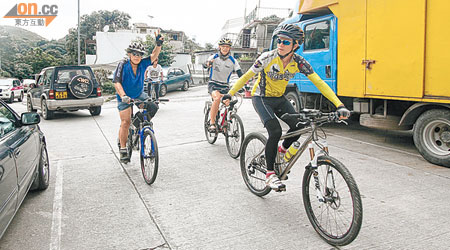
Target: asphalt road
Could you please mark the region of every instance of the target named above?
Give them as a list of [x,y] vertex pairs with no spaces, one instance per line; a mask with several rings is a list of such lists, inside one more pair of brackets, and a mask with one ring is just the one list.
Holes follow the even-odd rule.
[[[162,105],[153,121],[160,152],[160,169],[155,183],[149,187],[143,180],[139,166],[139,158],[135,152],[130,164],[122,165],[118,160],[117,138],[119,119],[115,101],[106,102],[99,117],[91,117],[88,111],[57,114],[55,120],[42,120],[40,125],[47,138],[51,172],[50,186],[46,191],[29,193],[0,243],[0,249],[256,249],[333,249],[318,236],[309,223],[302,204],[301,189],[303,166],[307,164],[306,154],[295,166],[287,182],[287,192],[270,194],[261,198],[250,193],[242,180],[238,161],[228,156],[223,135],[213,146],[206,142],[203,129],[203,108],[207,95],[206,86],[199,86],[184,92],[169,92],[170,102]],[[341,249],[450,249],[450,225],[449,209],[450,169],[433,165],[425,161],[414,148],[411,132],[395,132],[367,129],[352,123],[348,126],[337,124],[326,128],[331,154],[347,166],[357,181],[362,197],[364,212],[362,228],[357,240]],[[244,123],[245,133],[265,131],[249,100],[245,99],[239,111]],[[10,105],[18,112],[26,111],[25,102]]]

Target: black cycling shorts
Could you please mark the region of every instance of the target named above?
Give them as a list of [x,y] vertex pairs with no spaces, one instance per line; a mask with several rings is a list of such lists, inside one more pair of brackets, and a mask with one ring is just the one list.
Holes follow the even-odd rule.
[[[278,116],[280,118],[283,114],[287,113],[289,114],[293,114],[297,113],[292,105],[284,95],[280,97],[269,97],[253,96],[252,101],[253,105],[261,120],[265,127],[267,121],[274,119]],[[291,121],[284,121],[290,125]]]
[[216,90],[220,92],[219,93],[223,94],[227,94],[230,89],[229,86],[226,86],[218,84],[214,82],[209,82],[208,85],[208,93],[211,94],[212,94],[212,92]]

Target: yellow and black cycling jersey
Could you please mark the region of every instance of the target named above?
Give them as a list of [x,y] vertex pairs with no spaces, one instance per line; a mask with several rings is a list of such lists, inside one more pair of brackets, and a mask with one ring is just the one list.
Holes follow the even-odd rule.
[[258,78],[252,90],[252,96],[273,97],[280,97],[285,93],[286,87],[289,81],[294,77],[296,73],[301,73],[308,77],[325,97],[331,101],[336,107],[342,104],[330,87],[316,74],[309,63],[301,56],[294,53],[294,54],[290,62],[284,67],[281,59],[278,54],[276,49],[264,53],[258,58],[250,69],[237,81],[229,92],[229,94],[234,95],[238,90],[242,88],[249,79],[258,74]]

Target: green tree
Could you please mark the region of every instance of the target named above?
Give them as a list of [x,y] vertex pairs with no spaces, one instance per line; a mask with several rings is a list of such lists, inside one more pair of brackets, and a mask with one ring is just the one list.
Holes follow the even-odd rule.
[[27,51],[23,54],[19,55],[15,61],[15,64],[25,63],[31,66],[32,71],[32,75],[40,72],[43,68],[51,66],[55,66],[60,64],[60,61],[52,55],[45,52],[40,48],[34,48]]
[[33,78],[34,74],[32,66],[26,63],[21,62],[14,64],[15,77],[23,79],[29,78]]
[[[174,61],[174,55],[173,48],[168,42],[164,42],[162,46],[162,49],[159,55],[158,62],[161,66],[170,66]],[[156,43],[155,38],[147,34],[146,39],[143,43],[146,48],[148,56],[149,55],[150,55],[156,45]]]

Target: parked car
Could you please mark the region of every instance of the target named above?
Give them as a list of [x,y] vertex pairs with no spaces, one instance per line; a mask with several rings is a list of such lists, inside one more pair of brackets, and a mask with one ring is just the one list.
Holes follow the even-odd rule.
[[11,104],[16,98],[19,102],[23,100],[24,94],[23,87],[18,79],[12,78],[7,78],[5,79],[0,79],[0,97],[1,99],[9,101]]
[[101,107],[104,101],[101,92],[101,88],[94,75],[92,69],[88,66],[57,66],[43,69],[36,77],[36,86],[28,91],[27,96],[27,108],[30,112],[39,109],[44,119],[52,119],[55,111],[76,111],[82,109],[88,109],[93,116],[98,116],[101,112]]
[[26,93],[30,88],[35,86],[35,80],[33,79],[23,79],[22,82],[23,88]]
[[180,89],[184,91],[187,91],[191,83],[191,76],[189,73],[185,73],[182,69],[174,67],[170,67],[172,68],[163,68],[163,72],[164,80],[161,84],[160,89],[160,95],[161,97],[166,95],[168,91],[172,91],[178,89]]
[[0,100],[0,238],[2,237],[17,211],[29,190],[46,190],[49,184],[49,162],[46,144],[45,137],[37,124],[41,121],[38,114],[34,112],[26,112],[19,115],[7,105],[4,101]]

